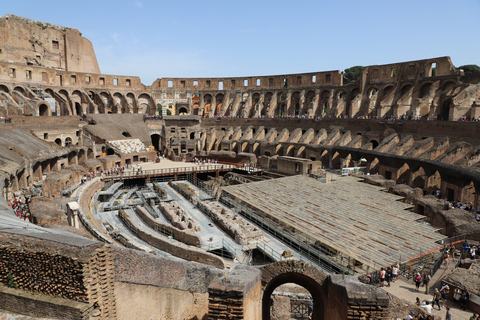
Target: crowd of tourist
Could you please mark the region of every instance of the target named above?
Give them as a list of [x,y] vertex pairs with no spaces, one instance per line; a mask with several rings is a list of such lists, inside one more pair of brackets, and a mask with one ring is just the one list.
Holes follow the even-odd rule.
[[209,158],[204,159],[200,159],[196,157],[192,157],[190,160],[190,162],[193,162],[198,165],[211,164],[216,164],[219,162],[215,159],[207,159]]
[[3,117],[5,116],[1,116],[0,119],[1,122],[3,119],[4,123],[12,123],[12,118],[9,116]]
[[15,215],[19,218],[28,221],[32,220],[31,219],[31,215],[29,207],[29,204],[31,200],[31,198],[27,196],[15,196],[12,201],[11,200],[8,204],[10,208],[11,207]]
[[163,120],[163,116],[161,115],[144,115],[143,117],[143,121],[150,120]]

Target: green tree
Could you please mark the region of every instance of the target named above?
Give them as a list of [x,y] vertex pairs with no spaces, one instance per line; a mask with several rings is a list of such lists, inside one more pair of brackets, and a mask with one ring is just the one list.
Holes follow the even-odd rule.
[[354,66],[350,68],[344,70],[343,74],[344,80],[344,84],[346,84],[352,81],[356,81],[359,78],[363,71],[366,67],[362,66]]
[[463,65],[458,68],[461,69],[464,71],[465,76],[472,75],[480,74],[480,67],[477,65]]
[[157,104],[157,107],[159,115],[162,115],[162,105],[161,104]]

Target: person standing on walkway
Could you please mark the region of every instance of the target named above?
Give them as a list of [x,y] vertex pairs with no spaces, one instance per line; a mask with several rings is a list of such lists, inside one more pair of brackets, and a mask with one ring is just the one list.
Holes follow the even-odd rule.
[[452,320],[450,311],[450,307],[447,306],[446,309],[447,313],[446,311],[446,315],[445,320]]
[[392,277],[392,271],[390,267],[387,267],[386,272],[385,279],[386,277],[387,286],[390,287],[390,285]]
[[398,276],[398,274],[399,270],[395,264],[391,266],[392,272],[392,281],[395,282],[397,280]]
[[465,288],[462,292],[460,300],[460,305],[463,310],[466,310],[467,306],[470,296],[469,291]]
[[384,285],[384,284],[386,273],[384,269],[385,268],[381,268],[380,275],[380,287],[383,287]]
[[444,288],[443,286],[441,293],[442,291],[442,299],[443,297],[442,307],[445,307],[446,302],[448,299],[449,294],[450,290],[449,292],[449,287],[447,284]]
[[414,278],[414,280],[416,287],[416,291],[419,291],[419,288],[422,281],[422,277],[421,277],[420,273],[417,272],[417,273]]
[[441,310],[441,307],[439,302],[441,297],[441,294],[437,287],[435,290],[433,301],[433,305],[432,308],[435,304],[436,303],[438,307],[438,310]]
[[425,294],[429,294],[429,283],[431,279],[431,277],[428,271],[424,274],[423,281],[425,288]]

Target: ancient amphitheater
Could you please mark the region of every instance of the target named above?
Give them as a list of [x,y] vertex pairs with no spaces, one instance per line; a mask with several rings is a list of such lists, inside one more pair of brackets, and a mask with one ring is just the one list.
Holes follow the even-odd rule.
[[[480,242],[480,222],[473,209],[479,207],[480,169],[480,76],[465,76],[445,57],[366,67],[358,80],[344,84],[342,71],[251,77],[213,78],[161,78],[145,86],[137,76],[104,75],[100,71],[92,44],[78,30],[10,15],[0,18],[0,232],[0,312],[50,319],[281,319],[279,310],[286,304],[302,320],[309,300],[313,302],[313,319],[384,319],[392,317],[390,297],[381,289],[359,281],[366,273],[375,274],[382,268],[400,261],[402,276],[409,278],[419,267],[432,271],[441,263],[443,246],[465,240]],[[305,299],[278,294],[291,282],[306,289]],[[18,201],[26,196],[31,199],[28,205]],[[470,291],[479,296],[480,287]]]

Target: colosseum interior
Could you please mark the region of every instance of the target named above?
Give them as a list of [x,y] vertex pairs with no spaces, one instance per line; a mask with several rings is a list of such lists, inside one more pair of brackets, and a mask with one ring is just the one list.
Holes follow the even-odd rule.
[[[358,79],[345,84],[341,70],[272,76],[217,78],[160,78],[144,86],[139,77],[101,74],[92,44],[78,30],[10,15],[0,18],[0,219],[0,253],[0,312],[49,319],[291,319],[278,316],[287,304],[289,313],[305,317],[308,303],[313,303],[313,319],[385,319],[394,315],[390,297],[381,289],[361,281],[366,274],[378,274],[380,268],[399,262],[404,276],[441,258],[446,244],[480,240],[480,224],[466,208],[478,208],[480,181],[480,76],[465,76],[445,57],[366,67]],[[292,288],[303,287],[293,295],[282,294]],[[478,283],[470,293],[480,295]]]

